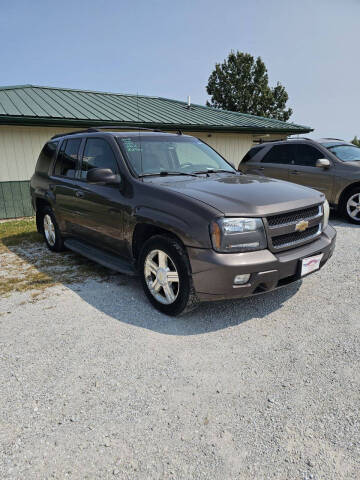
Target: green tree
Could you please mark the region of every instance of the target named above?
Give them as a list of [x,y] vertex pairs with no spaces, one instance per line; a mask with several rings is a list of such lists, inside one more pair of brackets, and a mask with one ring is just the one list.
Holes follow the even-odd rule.
[[357,146],[360,147],[360,141],[356,135],[351,142],[352,143]]
[[275,87],[271,88],[268,82],[268,76],[266,67],[260,56],[255,59],[252,55],[238,51],[231,51],[227,58],[222,64],[217,63],[208,80],[206,90],[211,97],[211,101],[206,103],[208,106],[266,117],[286,121],[289,119],[292,113],[292,109],[286,109],[286,103],[288,100],[288,95],[284,87],[278,81]]

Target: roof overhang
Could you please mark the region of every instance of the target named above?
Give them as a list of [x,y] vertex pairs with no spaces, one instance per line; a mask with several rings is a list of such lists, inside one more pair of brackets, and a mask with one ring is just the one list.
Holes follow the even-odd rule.
[[43,126],[52,127],[56,126],[67,127],[79,127],[84,128],[94,126],[103,126],[108,125],[121,127],[123,125],[138,127],[155,128],[166,130],[177,130],[203,132],[240,133],[255,134],[267,134],[271,133],[288,135],[293,134],[302,134],[312,132],[313,129],[305,127],[303,129],[298,127],[292,128],[290,123],[287,128],[278,129],[276,128],[266,128],[218,126],[214,125],[184,124],[176,124],[138,122],[121,122],[101,120],[92,121],[87,119],[69,119],[63,118],[33,117],[0,115],[0,125],[29,126]]

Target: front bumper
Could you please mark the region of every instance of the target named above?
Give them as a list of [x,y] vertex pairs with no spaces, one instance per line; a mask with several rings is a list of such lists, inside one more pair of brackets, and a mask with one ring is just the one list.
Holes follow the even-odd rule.
[[[273,290],[296,281],[300,279],[300,259],[323,253],[320,269],[332,255],[335,247],[336,232],[333,227],[327,226],[321,236],[316,240],[306,245],[275,254],[267,250],[243,253],[225,254],[218,253],[213,250],[188,247],[188,253],[191,265],[194,286],[198,296],[201,300],[216,300],[245,297]],[[249,281],[246,285],[233,285],[234,276],[240,274],[251,274]]]

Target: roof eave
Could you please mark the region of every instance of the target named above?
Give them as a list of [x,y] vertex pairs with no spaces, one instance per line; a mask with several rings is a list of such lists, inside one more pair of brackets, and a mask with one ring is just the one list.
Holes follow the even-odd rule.
[[44,117],[6,116],[0,116],[0,125],[45,126],[61,126],[65,127],[72,126],[85,127],[111,125],[111,126],[118,125],[139,126],[151,128],[160,128],[166,130],[176,130],[180,129],[184,131],[202,132],[215,131],[225,133],[245,133],[254,134],[265,133],[302,134],[314,131],[310,127],[298,126],[292,128],[292,124],[288,124],[286,128],[263,128],[235,126],[200,125],[194,124],[187,125],[183,124],[171,124],[148,122],[122,122],[99,120],[94,121],[83,119],[50,118]]

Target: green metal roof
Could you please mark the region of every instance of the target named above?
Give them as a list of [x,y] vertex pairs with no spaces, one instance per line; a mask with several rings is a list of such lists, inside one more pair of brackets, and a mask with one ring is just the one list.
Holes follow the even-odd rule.
[[0,87],[0,124],[35,125],[87,126],[104,125],[132,125],[164,128],[169,130],[179,128],[186,130],[203,131],[216,131],[262,133],[306,133],[312,131],[309,127],[251,115],[217,109],[200,105],[192,104],[190,109],[186,108],[186,102],[159,97],[101,92],[63,88],[26,85]]

